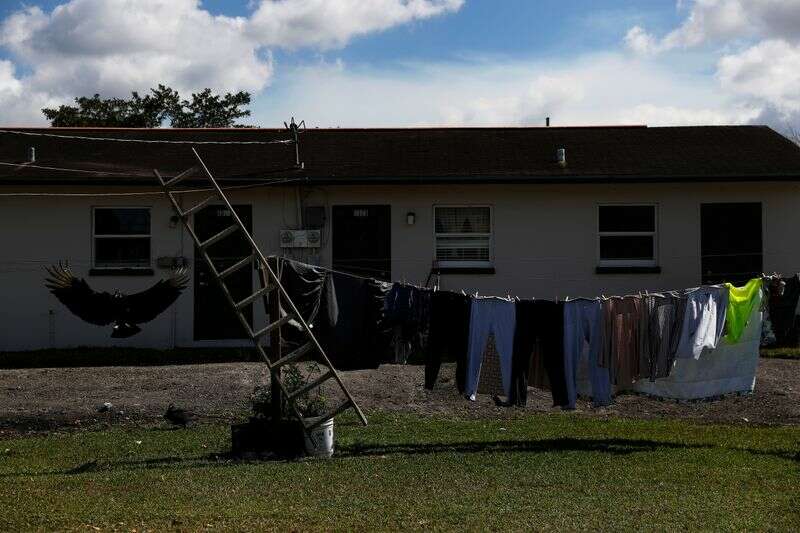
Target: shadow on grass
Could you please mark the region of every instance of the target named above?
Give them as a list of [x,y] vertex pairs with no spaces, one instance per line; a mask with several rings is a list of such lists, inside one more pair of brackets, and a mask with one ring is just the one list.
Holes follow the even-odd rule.
[[[601,453],[622,456],[638,453],[649,453],[666,450],[689,449],[714,449],[749,453],[758,456],[767,456],[800,463],[800,451],[782,450],[763,450],[748,448],[727,447],[708,444],[690,444],[640,439],[611,438],[607,439],[556,438],[537,440],[510,440],[483,442],[474,441],[446,444],[404,444],[370,445],[356,444],[340,446],[332,460],[365,457],[396,455],[428,455],[449,453],[470,454],[579,452],[588,453]],[[2,474],[0,478],[9,478],[21,476],[40,476],[71,475],[92,472],[133,471],[139,470],[204,468],[237,464],[276,462],[294,462],[286,459],[242,460],[223,454],[209,454],[195,457],[165,457],[140,460],[127,460],[104,462],[91,461],[67,470]]]

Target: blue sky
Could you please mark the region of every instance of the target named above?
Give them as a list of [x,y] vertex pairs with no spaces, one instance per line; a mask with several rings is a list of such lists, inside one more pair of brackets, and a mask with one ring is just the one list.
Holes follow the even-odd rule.
[[766,122],[778,127],[796,123],[800,110],[800,79],[788,72],[800,65],[800,0],[414,0],[139,0],[130,3],[123,0],[9,0],[0,3],[0,122],[39,123],[38,109],[85,93],[123,94],[165,82],[186,92],[208,86],[218,90],[249,90],[253,95],[253,123],[273,127],[292,114],[318,126],[348,126],[538,124],[549,114],[556,124],[638,123],[673,124]]

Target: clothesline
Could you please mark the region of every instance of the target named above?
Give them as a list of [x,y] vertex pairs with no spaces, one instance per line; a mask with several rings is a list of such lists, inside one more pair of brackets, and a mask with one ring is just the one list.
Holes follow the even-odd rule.
[[[294,292],[304,308],[330,319],[332,306],[324,314],[321,310],[335,301],[337,320],[320,320],[318,331],[334,364],[352,368],[370,368],[386,362],[406,362],[410,357],[425,358],[425,388],[434,387],[444,355],[456,358],[456,386],[467,398],[474,399],[485,374],[512,405],[524,405],[528,385],[546,373],[547,381],[540,384],[552,390],[554,405],[574,409],[577,395],[590,395],[596,406],[609,405],[615,392],[631,390],[675,398],[697,398],[737,391],[752,391],[761,330],[761,301],[768,288],[758,277],[743,287],[707,286],[702,290],[673,291],[660,299],[649,293],[633,299],[580,298],[563,301],[477,297],[445,290],[431,291],[398,282],[393,285],[333,268],[317,267],[285,256],[282,274],[296,279]],[[326,284],[327,272],[337,272],[363,282]],[[487,363],[491,336],[494,340],[495,372]],[[590,390],[584,386],[581,374],[589,375]],[[300,266],[316,273],[308,278]],[[528,371],[543,363],[544,371]],[[577,371],[586,365],[588,374]]]
[[[654,296],[671,293],[676,293],[689,294],[707,287],[721,287],[721,284],[711,284],[688,288],[661,290],[645,290],[633,294],[587,297],[583,296],[573,297],[566,296],[563,300],[558,298],[545,300],[560,302],[577,301],[581,300],[592,301],[615,298],[623,298],[641,296]],[[352,273],[323,266],[309,264],[302,261],[285,256],[276,256],[282,259],[309,267],[315,268],[329,272],[351,277],[357,279],[368,281],[376,281],[388,283],[397,283],[422,289],[428,289],[428,287],[407,282],[403,280],[386,281],[378,279],[374,277],[357,275]],[[475,295],[482,298],[499,298],[505,300],[520,298],[511,295],[510,293],[506,296],[485,295],[481,297],[476,291]],[[761,273],[761,279],[770,279],[782,275],[778,273],[769,274]],[[462,288],[461,293],[469,295],[469,293]],[[537,298],[530,298],[536,301]]]

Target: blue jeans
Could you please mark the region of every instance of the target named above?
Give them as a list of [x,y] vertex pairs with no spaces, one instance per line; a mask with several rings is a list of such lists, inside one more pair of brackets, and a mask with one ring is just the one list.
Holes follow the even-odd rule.
[[515,302],[496,298],[479,298],[472,299],[471,306],[467,366],[465,385],[465,393],[471,400],[475,399],[478,386],[483,356],[490,333],[494,334],[495,344],[500,360],[503,388],[506,396],[510,395],[512,362],[514,341],[516,309]]
[[575,409],[577,394],[576,382],[578,365],[584,350],[584,346],[588,344],[588,355],[589,375],[592,391],[593,404],[597,407],[611,404],[611,389],[609,369],[600,367],[598,363],[603,340],[603,325],[602,306],[600,300],[575,300],[564,303],[564,366],[566,382],[567,402],[567,409]]

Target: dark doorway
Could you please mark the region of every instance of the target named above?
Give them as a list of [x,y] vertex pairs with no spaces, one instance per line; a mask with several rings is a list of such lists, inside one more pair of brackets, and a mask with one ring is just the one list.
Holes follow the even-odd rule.
[[332,211],[332,265],[334,269],[368,277],[372,277],[382,280],[389,280],[391,276],[391,213],[389,205],[374,205],[370,206],[357,205],[353,206],[333,206]]
[[763,269],[762,226],[762,203],[752,203],[714,203],[701,205],[701,255],[702,283],[707,284],[726,282],[738,284],[760,275]]
[[[194,340],[242,339],[247,337],[241,324],[232,311],[224,295],[211,275],[197,248],[195,248],[195,257]],[[241,232],[237,232],[210,246],[207,251],[219,272],[252,253],[248,242]],[[208,206],[194,215],[194,230],[201,241],[209,238],[230,226],[233,222],[230,211],[225,206]],[[244,268],[227,277],[225,282],[234,299],[239,301],[253,293],[252,269]],[[252,205],[237,205],[234,209],[248,230],[252,233]],[[241,310],[252,327],[252,304]]]

